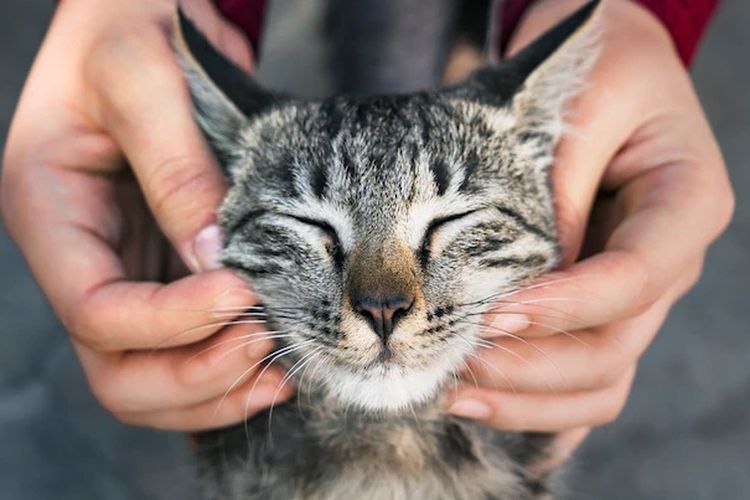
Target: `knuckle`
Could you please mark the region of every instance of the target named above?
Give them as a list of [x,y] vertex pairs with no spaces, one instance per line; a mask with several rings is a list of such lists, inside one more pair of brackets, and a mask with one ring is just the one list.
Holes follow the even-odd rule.
[[124,425],[133,426],[144,425],[144,423],[141,416],[136,413],[132,413],[123,411],[110,411],[110,412],[116,420],[120,423]]
[[190,206],[186,202],[199,196],[203,193],[213,176],[213,172],[197,158],[193,156],[173,156],[165,159],[156,164],[146,178],[145,185],[148,192],[152,193],[152,206],[155,212],[162,213],[176,207]]
[[15,177],[13,170],[7,162],[5,162],[2,169],[0,172],[0,214],[6,227],[10,230],[11,228],[14,217],[11,216],[12,206],[14,203],[14,193],[20,192],[16,189],[14,189]]
[[62,321],[68,331],[73,338],[90,348],[97,351],[101,351],[98,344],[100,340],[92,323],[92,316],[86,307],[81,307],[62,315]]
[[711,168],[704,169],[699,183],[702,189],[697,193],[698,199],[702,200],[705,212],[713,216],[713,227],[706,232],[713,239],[719,236],[728,226],[732,221],[736,206],[736,197],[729,178],[726,172],[726,167],[720,156],[716,161],[708,163]]
[[107,330],[99,327],[96,319],[98,315],[92,308],[83,306],[61,313],[61,319],[72,338],[89,348],[99,353],[112,352],[117,351]]
[[601,426],[609,424],[613,422],[618,418],[622,411],[624,404],[620,404],[614,401],[605,405],[597,419],[596,425]]
[[124,410],[125,405],[118,393],[115,389],[113,381],[107,374],[97,374],[97,377],[89,377],[89,383],[94,396],[101,406],[111,413],[115,414]]
[[[163,88],[165,95],[181,85],[182,80],[165,35],[157,26],[145,23],[141,25],[127,25],[114,30],[96,44],[88,54],[83,64],[83,78],[88,85],[97,91],[97,95],[104,106],[105,116],[113,120],[127,122],[132,112],[134,104],[151,95],[154,88]],[[123,79],[123,75],[139,74],[140,79]],[[150,84],[144,85],[144,80]]]
[[655,298],[655,288],[649,267],[644,257],[634,250],[626,251],[625,270],[631,281],[633,292],[632,297],[634,297],[631,310],[631,315],[635,315],[643,313],[651,306]]
[[122,79],[122,70],[129,67],[135,67],[142,64],[154,51],[153,47],[159,42],[159,32],[153,28],[150,24],[141,22],[127,22],[113,27],[100,37],[88,53],[84,65],[84,73],[92,83],[98,84],[101,88],[106,88],[107,84]]
[[732,220],[736,209],[736,197],[731,187],[728,184],[723,195],[720,199],[721,200],[718,204],[719,212],[718,219],[720,223],[720,232],[722,232],[728,227]]
[[590,387],[592,390],[604,388],[611,388],[617,384],[629,367],[632,362],[631,358],[635,357],[630,348],[623,347],[623,351],[611,356],[603,356],[598,365],[599,367],[598,387]]
[[[615,388],[610,391],[599,415],[596,425],[606,425],[615,421],[622,413],[626,405],[628,398],[630,383],[626,384],[622,384],[622,387]],[[631,376],[628,376],[628,380],[630,380]]]
[[38,169],[25,167],[32,167],[26,159],[10,160],[6,158],[0,178],[0,210],[3,221],[11,236],[18,239],[27,223],[39,213],[40,208],[45,204],[44,195],[39,188]]
[[696,263],[690,266],[686,273],[684,278],[685,282],[684,286],[679,290],[681,295],[685,293],[689,290],[693,288],[699,281],[702,275],[704,264],[704,257],[701,257]]
[[179,365],[174,367],[173,371],[175,375],[175,380],[178,385],[188,390],[205,389],[205,386],[214,373],[208,361],[198,356],[186,360]]

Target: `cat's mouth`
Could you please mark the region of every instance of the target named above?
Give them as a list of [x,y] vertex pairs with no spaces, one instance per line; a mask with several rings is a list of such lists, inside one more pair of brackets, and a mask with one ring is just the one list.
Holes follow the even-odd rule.
[[356,406],[366,411],[377,412],[383,411],[396,412],[423,404],[437,397],[441,388],[460,364],[463,357],[458,350],[450,350],[429,360],[411,360],[394,346],[380,346],[368,363],[361,365],[333,364],[324,372],[323,381],[330,394],[341,401],[344,406]]
[[386,366],[393,361],[394,355],[392,350],[386,345],[381,347],[381,348],[378,354],[376,362],[379,364]]
[[357,371],[338,369],[331,373],[327,384],[332,394],[339,399],[347,406],[353,405],[367,411],[398,411],[409,407],[415,404],[420,404],[432,398],[436,393],[447,373],[438,367],[425,370],[408,370],[395,364],[391,361],[386,363],[375,363],[371,369]]

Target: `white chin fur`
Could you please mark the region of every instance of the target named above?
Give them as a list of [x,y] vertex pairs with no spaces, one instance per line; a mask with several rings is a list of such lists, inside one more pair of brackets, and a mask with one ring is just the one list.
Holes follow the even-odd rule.
[[447,366],[439,366],[421,370],[410,370],[406,371],[398,367],[382,367],[363,374],[357,374],[341,369],[334,372],[329,380],[329,388],[334,395],[344,402],[358,406],[366,410],[375,411],[393,411],[403,409],[412,404],[423,402],[435,395],[446,376],[451,372]]

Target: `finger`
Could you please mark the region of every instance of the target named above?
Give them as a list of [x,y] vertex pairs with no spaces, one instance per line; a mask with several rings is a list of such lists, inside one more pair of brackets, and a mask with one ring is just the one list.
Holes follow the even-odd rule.
[[588,426],[564,431],[557,434],[554,439],[547,458],[533,466],[534,472],[539,473],[544,473],[558,468],[573,455],[575,451],[583,442],[589,434],[591,430]]
[[192,275],[165,285],[152,282],[117,282],[105,284],[90,291],[76,307],[78,311],[71,325],[71,333],[75,338],[100,351],[121,351],[125,350],[163,348],[189,344],[208,337],[218,331],[230,321],[232,316],[257,303],[257,297],[246,288],[244,281],[228,272],[221,270],[198,275]]
[[511,332],[524,336],[553,335],[564,332],[591,328],[636,315],[651,304],[655,298],[645,294],[649,277],[640,258],[632,253],[619,251],[607,251],[593,256],[566,269],[548,274],[537,282],[519,291],[501,295],[483,316],[483,335],[492,336],[496,333]]
[[200,28],[202,32],[214,46],[236,65],[246,71],[251,72],[254,68],[254,60],[252,48],[245,34],[233,25],[225,21],[214,3],[201,0],[182,0],[180,5],[187,17],[200,22]]
[[256,385],[255,379],[251,379],[242,386],[236,389],[225,398],[219,398],[186,408],[149,413],[124,413],[115,415],[125,424],[146,426],[161,429],[191,432],[217,428],[239,423],[270,407],[282,403],[294,394],[294,389],[291,384],[287,383],[282,386],[283,375],[280,370],[273,369],[266,372]]
[[[600,21],[607,26],[607,34],[601,45],[602,50],[582,92],[571,105],[568,117],[570,132],[563,137],[557,148],[555,165],[550,174],[555,196],[556,213],[561,244],[563,265],[569,265],[576,258],[594,199],[613,158],[626,147],[640,126],[653,120],[664,108],[653,103],[680,101],[674,98],[646,99],[642,96],[657,96],[665,92],[671,92],[670,96],[691,89],[689,80],[677,57],[651,57],[650,54],[673,54],[669,33],[646,12],[619,5],[608,5],[602,12],[604,18]],[[683,74],[682,80],[676,83],[668,78],[645,79],[632,77],[632,67],[638,67],[651,74],[664,75]],[[633,19],[638,27],[639,37],[633,40]],[[613,98],[612,91],[616,86],[617,98]],[[639,165],[639,171],[647,166]],[[641,29],[649,26],[654,29]]]
[[[173,53],[164,34],[159,29],[103,46],[86,71],[102,98],[101,119],[122,149],[138,179],[151,210],[164,233],[176,247],[188,266],[194,271],[214,269],[220,266],[221,234],[215,223],[215,213],[226,191],[226,182],[213,156],[210,152],[193,118],[189,95]],[[122,78],[136,73],[139,78]]]
[[561,394],[584,391],[599,390],[615,384],[625,372],[631,369],[663,324],[672,302],[665,299],[655,304],[643,314],[598,329],[572,332],[568,335],[559,334],[543,338],[531,339],[500,337],[493,339],[493,346],[482,349],[469,362],[470,372],[463,377],[470,383],[475,383],[480,387],[522,393],[536,393]]
[[459,389],[451,400],[449,411],[455,415],[479,420],[499,429],[518,432],[558,432],[574,428],[600,426],[611,422],[620,414],[626,402],[635,372],[634,367],[620,379],[615,386],[602,390],[562,395],[534,394],[517,394],[483,389],[469,388]]
[[151,348],[188,343],[207,337],[220,329],[220,322],[213,312],[218,309],[250,307],[257,302],[255,296],[249,292],[245,281],[226,270],[191,276],[167,285],[151,282],[137,283],[127,282],[121,261],[112,249],[119,244],[120,233],[118,209],[113,200],[113,185],[107,178],[38,165],[35,169],[16,168],[5,180],[4,192],[16,193],[3,200],[4,215],[9,222],[8,226],[23,252],[35,277],[68,330],[82,343],[99,350]]
[[[702,267],[704,246],[696,256],[670,270],[658,264],[646,263],[638,251],[610,250],[577,263],[565,270],[553,272],[534,284],[522,290],[504,295],[483,315],[481,334],[486,337],[493,337],[514,334],[527,338],[535,338],[561,334],[568,335],[574,331],[593,328],[638,315],[662,299],[671,305],[698,281]],[[653,277],[663,272],[672,277],[669,281],[662,276]]]
[[94,392],[105,407],[112,412],[148,412],[169,408],[186,407],[214,399],[230,392],[250,378],[254,377],[273,348],[274,338],[263,326],[238,324],[227,328],[221,333],[194,346],[157,351],[135,351],[119,355],[104,355],[80,345],[75,345]]

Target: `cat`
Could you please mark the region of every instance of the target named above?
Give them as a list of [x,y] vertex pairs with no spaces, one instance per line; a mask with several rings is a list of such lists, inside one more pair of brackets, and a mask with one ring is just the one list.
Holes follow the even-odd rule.
[[224,264],[246,278],[262,300],[262,313],[254,309],[278,335],[278,346],[270,361],[284,363],[299,395],[234,427],[202,433],[197,441],[206,498],[218,500],[322,500],[343,499],[518,500],[552,498],[558,481],[556,472],[539,473],[533,466],[548,456],[550,435],[504,432],[444,412],[440,395],[479,346],[480,317],[498,296],[514,292],[558,265],[559,249],[549,172],[564,125],[564,107],[581,89],[597,55],[596,14],[600,1],[590,2],[511,59],[479,69],[461,83],[444,88],[401,95],[365,97],[343,96],[314,100],[297,99],[268,92],[221,56],[182,13],[178,13],[175,45],[191,94],[197,120],[231,184],[218,216],[225,233]]

